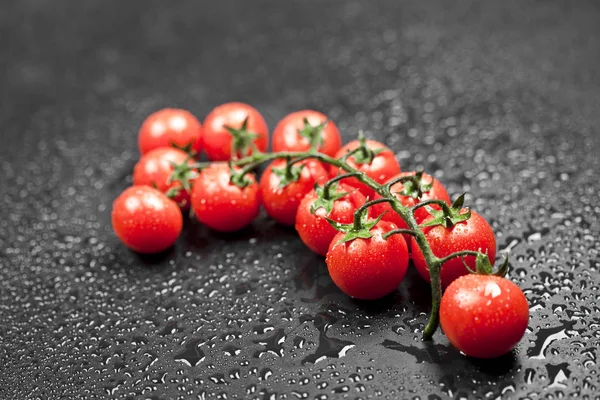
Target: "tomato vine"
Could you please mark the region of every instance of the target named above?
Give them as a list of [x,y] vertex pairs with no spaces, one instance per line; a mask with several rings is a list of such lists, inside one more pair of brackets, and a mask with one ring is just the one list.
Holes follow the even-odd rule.
[[[307,159],[315,159],[343,170],[346,174],[336,176],[324,184],[323,196],[326,200],[329,193],[328,188],[333,184],[345,178],[351,177],[358,180],[382,197],[378,200],[369,202],[365,206],[383,202],[389,203],[393,212],[397,213],[407,225],[407,229],[396,229],[385,234],[386,239],[393,234],[408,234],[413,236],[425,259],[428,267],[431,279],[431,288],[432,308],[426,325],[423,332],[423,340],[430,340],[439,326],[439,311],[442,294],[442,288],[440,274],[442,264],[452,258],[468,256],[477,256],[478,265],[487,260],[487,266],[491,267],[488,257],[480,252],[470,251],[463,251],[454,253],[442,258],[437,257],[432,251],[428,242],[413,214],[416,209],[431,205],[437,205],[441,207],[441,211],[436,211],[431,208],[427,210],[435,213],[436,219],[442,224],[451,225],[469,217],[468,213],[460,214],[457,210],[461,209],[464,198],[462,194],[453,205],[449,206],[443,201],[431,200],[408,207],[395,197],[390,188],[398,182],[406,182],[416,179],[412,177],[404,177],[393,180],[385,184],[381,184],[351,165],[347,161],[350,156],[359,154],[366,159],[373,158],[376,154],[365,145],[365,141],[361,134],[361,145],[339,158],[335,158],[326,154],[318,152],[313,144],[312,149],[305,151],[284,151],[268,153],[257,152],[245,157],[230,161],[230,165],[241,168],[232,170],[231,183],[238,184],[244,182],[243,177],[263,163],[277,159],[286,159],[291,164]],[[354,230],[361,225],[365,209],[361,207],[355,213]],[[208,162],[199,162],[190,167],[200,170],[209,166]],[[506,259],[496,274],[500,275],[505,273],[507,265]]]

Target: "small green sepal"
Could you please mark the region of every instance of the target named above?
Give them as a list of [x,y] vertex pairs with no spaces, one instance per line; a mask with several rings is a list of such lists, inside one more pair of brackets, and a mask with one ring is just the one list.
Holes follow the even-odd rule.
[[259,152],[254,143],[254,140],[260,136],[257,133],[247,130],[248,120],[248,116],[243,122],[241,127],[238,130],[230,126],[226,125],[224,127],[231,135],[233,139],[232,142],[232,158],[243,157],[249,155],[251,151],[255,152]]
[[328,123],[328,120],[323,121],[322,123],[314,126],[310,124],[307,118],[303,118],[304,126],[300,129],[298,129],[298,134],[303,137],[309,140],[311,150],[316,150],[323,144],[322,132],[325,127]]
[[276,175],[279,179],[279,188],[281,189],[292,183],[297,181],[300,179],[302,171],[306,164],[304,163],[301,164],[297,163],[292,164],[289,159],[284,168],[272,168],[272,173]]
[[329,188],[328,193],[325,193],[324,187],[317,184],[316,182],[314,188],[315,192],[318,196],[311,206],[310,211],[314,215],[318,209],[322,208],[326,211],[326,215],[329,216],[332,212],[335,201],[342,198],[348,194],[348,192],[337,192],[338,184],[337,182],[330,185]]
[[229,161],[228,164],[230,172],[231,177],[230,178],[230,183],[234,184],[240,188],[244,188],[252,184],[252,180],[247,176],[248,172],[243,169],[238,171],[234,169],[231,161]]
[[358,164],[371,164],[376,155],[380,153],[386,149],[382,148],[374,149],[369,148],[366,142],[366,138],[363,131],[359,131],[358,139],[360,143],[359,147],[356,150],[353,155],[354,161]]
[[442,210],[437,210],[429,206],[425,206],[425,209],[434,217],[431,220],[419,226],[424,227],[442,225],[447,228],[451,228],[458,223],[470,219],[471,215],[471,210],[467,208],[466,212],[461,212],[463,208],[465,194],[463,193],[458,197],[450,207],[446,206],[442,207]]
[[358,238],[367,239],[371,238],[373,235],[370,231],[373,227],[379,223],[382,218],[386,213],[385,212],[380,215],[375,219],[371,220],[368,219],[368,213],[364,212],[361,216],[361,225],[357,228],[354,223],[350,224],[343,224],[326,217],[326,220],[337,230],[347,234],[335,244],[339,244],[347,242]]
[[410,180],[403,182],[403,189],[396,193],[404,196],[411,197],[418,200],[423,196],[423,193],[429,192],[433,185],[433,178],[430,183],[424,183],[423,178],[423,170],[418,170],[415,174]]

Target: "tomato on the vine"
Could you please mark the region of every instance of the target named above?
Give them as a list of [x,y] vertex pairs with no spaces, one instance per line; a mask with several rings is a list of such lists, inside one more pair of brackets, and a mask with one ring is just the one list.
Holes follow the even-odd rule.
[[452,345],[459,350],[469,356],[479,358],[495,358],[507,353],[513,349],[523,336],[527,327],[529,315],[529,308],[527,300],[520,288],[515,284],[507,279],[492,275],[470,274],[459,278],[449,285],[442,298],[440,306],[440,324],[445,334]]
[[[227,163],[214,163],[200,172],[198,177],[194,182],[191,197],[192,208],[198,220],[212,229],[223,232],[230,232],[239,230],[250,224],[260,211],[260,197],[259,188],[253,173],[245,174],[236,185],[232,180],[232,171]],[[235,172],[241,169],[236,167]]]
[[[471,215],[469,219],[457,223],[450,227],[442,225],[430,226],[421,228],[434,255],[440,258],[447,256],[452,253],[466,250],[479,251],[487,255],[493,264],[496,256],[496,240],[492,229],[482,216],[471,210]],[[445,262],[442,266],[440,272],[441,281],[444,288],[459,277],[469,273],[461,258],[454,258]],[[421,250],[416,242],[415,238],[411,238],[412,257],[414,265],[421,276],[430,283],[430,276],[426,261]],[[476,267],[476,256],[465,256],[464,261],[473,271]],[[434,216],[430,216],[422,221],[423,224],[429,222]],[[464,209],[459,212],[463,214],[468,211]]]
[[147,186],[132,186],[124,191],[113,203],[111,218],[113,228],[118,238],[129,248],[139,253],[149,254],[164,251],[175,243],[182,229],[183,223],[182,213],[178,205],[157,189]]
[[405,277],[409,258],[407,245],[401,234],[394,234],[385,239],[383,235],[397,227],[388,221],[380,221],[369,230],[373,237],[366,239],[359,237],[346,242],[340,242],[346,234],[341,232],[333,238],[326,256],[326,261],[329,273],[334,283],[346,294],[354,298],[368,300],[381,298],[395,290]]
[[[347,163],[352,167],[365,174],[379,183],[382,184],[401,172],[400,166],[393,152],[382,143],[372,140],[366,140],[366,146],[372,153],[372,159],[364,154],[360,151],[347,158]],[[374,198],[374,191],[369,187],[355,178],[349,178],[343,182],[359,189],[364,195],[372,199]],[[335,157],[338,158],[342,157],[347,153],[356,149],[361,146],[361,140],[354,140],[347,144],[338,151]],[[330,171],[332,176],[344,173],[344,171],[337,167],[332,165]]]
[[201,148],[202,125],[189,111],[181,109],[170,108],[166,108],[153,113],[145,119],[139,131],[138,138],[138,144],[141,155],[154,149],[164,147],[173,147],[200,152]]
[[151,186],[168,195],[172,193],[171,198],[183,209],[189,208],[190,198],[190,181],[194,179],[197,173],[189,167],[193,163],[188,154],[181,150],[174,148],[165,147],[155,149],[143,155],[134,168],[133,177],[133,184]]
[[[425,173],[420,176],[414,171],[401,173],[388,180],[386,183],[398,177],[404,177],[415,176],[419,184],[413,181],[401,182],[392,185],[391,190],[392,194],[406,207],[411,207],[421,202],[429,200],[442,200],[449,204],[451,200],[446,190],[438,180]],[[374,206],[374,215],[386,214],[381,219],[394,223],[400,228],[407,229],[408,227],[404,220],[392,209],[389,203],[381,203]],[[420,223],[430,215],[425,208],[417,208],[414,213],[416,222]],[[405,238],[410,245],[410,236],[406,234]],[[375,199],[381,198],[380,194],[375,194]],[[436,205],[431,205],[435,210],[440,208]]]
[[298,162],[288,167],[286,159],[277,159],[270,164],[263,173],[260,180],[260,188],[263,205],[269,216],[281,224],[293,226],[295,222],[297,210],[301,201],[305,195],[313,189],[315,182],[325,182],[328,178],[328,172],[319,161],[313,159],[309,159]]
[[[353,221],[355,211],[366,202],[366,197],[355,188],[342,183],[331,188],[328,196],[330,200],[321,200],[319,194],[312,189],[302,200],[299,206],[296,217],[295,227],[302,241],[313,251],[321,255],[325,256],[334,237],[338,232],[326,219],[326,217],[340,223],[348,224]],[[321,186],[319,190],[324,190]],[[313,208],[316,208],[313,213]]]
[[318,151],[330,156],[334,156],[341,146],[341,139],[339,131],[337,127],[333,121],[328,121],[326,116],[319,112],[312,110],[302,110],[286,115],[277,125],[273,133],[273,152],[290,151],[308,151],[311,147],[311,141],[315,140],[318,145]]
[[204,122],[204,132],[202,136],[202,144],[208,157],[212,161],[225,161],[235,158],[240,158],[252,154],[253,150],[266,151],[268,144],[268,127],[263,117],[258,110],[247,104],[238,102],[231,102],[216,107],[209,113]]

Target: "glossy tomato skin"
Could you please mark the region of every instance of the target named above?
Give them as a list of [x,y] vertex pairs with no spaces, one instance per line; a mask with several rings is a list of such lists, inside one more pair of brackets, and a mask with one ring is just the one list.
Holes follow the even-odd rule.
[[[357,164],[354,155],[348,158],[346,163],[364,173],[379,183],[383,184],[393,177],[401,172],[400,166],[393,152],[382,143],[372,140],[366,141],[368,147],[373,150],[383,149],[383,151],[376,155],[370,164],[366,163],[362,164]],[[366,185],[355,178],[351,178],[343,181],[348,184],[357,188],[366,196],[373,200],[375,192]],[[350,142],[340,149],[335,156],[337,159],[360,146],[358,139]],[[331,176],[345,173],[337,167],[331,165],[330,170]]]
[[[496,240],[492,229],[485,219],[473,210],[469,220],[456,223],[452,228],[447,228],[441,225],[423,228],[423,231],[433,253],[438,257],[444,257],[458,251],[467,250],[487,252],[489,258],[492,264],[496,256]],[[442,265],[440,273],[443,288],[447,287],[451,282],[468,273],[460,258],[453,258]],[[424,279],[430,282],[429,271],[422,253],[414,238],[411,238],[412,259],[417,270]],[[467,256],[463,259],[472,270],[476,269],[475,256]],[[422,222],[426,223],[432,218],[431,215]]]
[[[306,151],[310,149],[309,139],[299,134],[299,131],[305,127],[304,120],[306,118],[311,126],[317,126],[327,120],[326,116],[318,111],[310,110],[301,110],[287,115],[278,123],[273,133],[273,142],[272,146],[274,152],[289,151]],[[337,127],[333,121],[328,121],[321,133],[322,143],[318,150],[320,152],[333,157],[341,147],[341,139],[339,131]]]
[[138,186],[142,185],[154,187],[162,192],[166,194],[170,189],[179,189],[179,194],[172,199],[184,210],[188,209],[190,204],[190,193],[182,187],[181,181],[176,180],[168,182],[174,170],[172,163],[177,164],[183,164],[186,162],[191,165],[193,161],[188,159],[188,155],[183,151],[175,148],[163,147],[152,150],[143,155],[134,168],[133,177],[133,184]]
[[[208,157],[212,161],[226,161],[236,157],[232,152],[232,147],[233,139],[231,133],[224,127],[227,126],[236,129],[241,128],[245,119],[247,118],[247,130],[259,136],[253,141],[257,148],[262,152],[266,151],[268,144],[268,127],[263,117],[258,110],[247,104],[238,102],[231,102],[218,106],[211,111],[205,119],[204,124],[204,131],[202,137],[202,145]],[[251,154],[251,150],[249,152],[245,155]],[[243,156],[243,154],[238,154],[237,156]]]
[[371,229],[372,237],[368,239],[359,238],[343,243],[338,242],[346,235],[340,232],[333,238],[326,256],[326,261],[329,273],[334,283],[346,294],[357,299],[371,300],[380,298],[394,291],[405,277],[408,266],[408,248],[402,235],[392,235],[386,241],[381,235],[397,227],[393,224],[385,221],[381,221]]
[[440,306],[440,320],[441,326],[450,343],[456,348],[468,356],[479,358],[494,358],[505,354],[513,349],[523,336],[527,327],[529,316],[529,308],[527,300],[520,288],[509,280],[491,275],[478,275],[470,274],[461,277],[454,281],[447,289],[442,298]]
[[191,197],[191,204],[197,219],[212,229],[222,232],[231,232],[239,230],[250,224],[258,214],[260,210],[260,198],[259,187],[253,174],[246,175],[251,183],[247,186],[242,188],[230,182],[231,174],[227,163],[213,163],[207,168],[201,171],[198,177],[194,182]]
[[366,202],[366,197],[355,188],[343,184],[339,184],[336,189],[335,193],[348,193],[345,196],[334,201],[332,211],[328,216],[325,208],[319,208],[315,214],[311,213],[311,207],[319,197],[313,189],[302,199],[296,215],[295,227],[302,241],[313,251],[318,254],[325,256],[334,237],[337,235],[338,231],[333,228],[325,218],[327,217],[340,223],[348,224],[353,222],[354,212]]
[[113,203],[111,219],[113,228],[117,236],[128,248],[139,253],[149,254],[164,251],[175,243],[182,229],[183,220],[181,211],[175,202],[171,200],[158,190],[147,186],[132,186],[124,191]]
[[146,118],[141,127],[138,136],[138,144],[140,152],[142,155],[154,149],[164,147],[175,147],[184,148],[190,146],[195,152],[201,152],[201,145],[202,125],[190,112],[182,109],[166,108],[155,112]]
[[270,217],[282,224],[292,226],[295,224],[296,214],[301,201],[305,195],[313,189],[315,182],[324,183],[328,178],[328,173],[321,163],[313,159],[305,160],[294,165],[304,165],[301,172],[299,179],[283,187],[279,187],[282,179],[273,172],[273,168],[284,169],[286,165],[286,161],[282,159],[277,159],[270,164],[263,173],[261,177],[260,184],[261,198],[265,209]]

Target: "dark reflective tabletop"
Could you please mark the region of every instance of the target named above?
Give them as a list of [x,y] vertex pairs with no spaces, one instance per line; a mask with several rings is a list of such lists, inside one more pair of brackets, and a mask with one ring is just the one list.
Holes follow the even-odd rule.
[[[600,9],[595,2],[525,1],[492,2],[224,1],[207,2],[115,1],[55,2],[26,0],[0,3],[0,399],[114,398],[193,399],[550,398],[594,398],[598,392],[598,348],[600,344],[598,206],[600,96],[599,55]],[[110,227],[111,201],[131,183],[131,171],[138,157],[136,131],[149,112],[168,106],[183,107],[202,118],[216,105],[233,100],[251,103],[264,114],[271,129],[286,113],[305,108],[321,110],[338,124],[347,142],[360,130],[392,147],[404,170],[423,168],[444,183],[453,196],[467,190],[467,202],[491,222],[502,253],[511,250],[510,278],[521,286],[530,301],[531,320],[524,338],[513,353],[494,361],[478,361],[459,355],[439,331],[429,344],[419,340],[430,307],[429,287],[412,271],[397,292],[377,302],[354,301],[341,294],[328,277],[324,260],[307,250],[293,231],[260,216],[249,229],[230,235],[217,234],[189,220],[174,249],[158,257],[140,257],[121,246]]]

